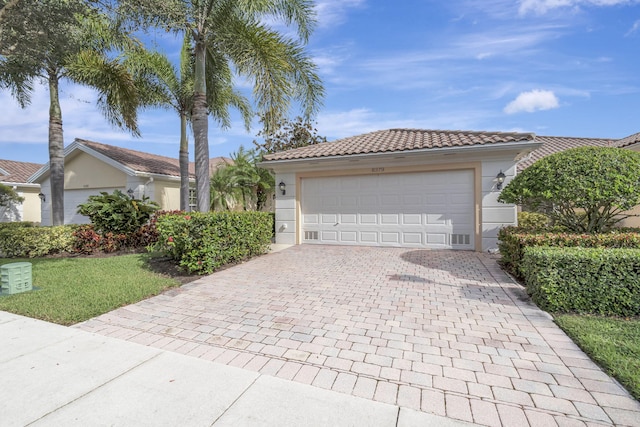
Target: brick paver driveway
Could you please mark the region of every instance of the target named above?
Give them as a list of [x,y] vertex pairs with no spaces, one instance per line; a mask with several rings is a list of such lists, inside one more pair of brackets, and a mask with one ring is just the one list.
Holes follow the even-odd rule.
[[501,272],[492,256],[470,252],[302,245],[268,255],[208,276],[185,286],[131,306],[124,307],[77,326],[84,329],[320,387],[484,425],[497,426],[640,425],[640,404],[603,372],[551,321],[550,317],[530,303],[522,289]]

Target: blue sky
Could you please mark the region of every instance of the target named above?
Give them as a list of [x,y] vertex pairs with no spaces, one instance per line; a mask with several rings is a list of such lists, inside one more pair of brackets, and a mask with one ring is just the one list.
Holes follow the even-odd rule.
[[[330,140],[382,129],[397,128],[498,131],[528,131],[541,135],[621,138],[640,131],[640,0],[403,0],[395,2],[379,0],[321,0],[316,3],[319,24],[310,41],[308,50],[318,66],[327,91],[324,105],[316,119],[318,132]],[[66,145],[77,137],[177,158],[180,122],[172,111],[150,110],[140,114],[142,138],[137,139],[110,127],[94,106],[95,95],[86,88],[65,86],[61,94]],[[48,92],[41,87],[36,90],[31,107],[22,110],[7,92],[0,92],[0,158],[43,163],[47,161]],[[259,128],[256,124],[248,134],[237,117],[231,129],[222,131],[212,124],[209,135],[211,156],[227,156],[240,146],[251,147]],[[181,43],[162,43],[168,55]],[[291,118],[299,112],[291,110]]]

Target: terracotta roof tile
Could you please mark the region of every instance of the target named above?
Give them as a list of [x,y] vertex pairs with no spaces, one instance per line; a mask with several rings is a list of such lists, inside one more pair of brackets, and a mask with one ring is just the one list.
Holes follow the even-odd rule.
[[640,142],[640,133],[636,133],[636,134],[631,135],[622,139],[615,141],[614,146],[617,147],[622,148]]
[[[179,159],[138,151],[81,139],[76,139],[75,141],[98,152],[123,165],[135,171],[154,174],[172,176],[180,176]],[[223,164],[232,164],[231,159],[224,157],[216,157],[210,159],[210,167],[212,171]],[[195,177],[195,166],[193,162],[189,163],[189,172],[191,177]]]
[[471,146],[515,142],[533,141],[535,134],[529,133],[458,131],[407,129],[390,129],[383,130],[295,149],[275,153],[265,156],[265,161],[286,160],[314,158],[390,152],[399,152],[415,150]]
[[0,160],[0,169],[8,173],[8,175],[4,175],[0,172],[0,182],[17,183],[27,183],[28,178],[40,169],[44,165],[33,163],[5,160]]
[[525,159],[518,164],[518,170],[521,171],[532,165],[533,163],[542,158],[552,154],[574,148],[588,146],[598,146],[603,147],[612,146],[615,140],[607,139],[587,138],[565,137],[543,136],[536,136],[536,141],[543,142],[542,146],[535,150]]

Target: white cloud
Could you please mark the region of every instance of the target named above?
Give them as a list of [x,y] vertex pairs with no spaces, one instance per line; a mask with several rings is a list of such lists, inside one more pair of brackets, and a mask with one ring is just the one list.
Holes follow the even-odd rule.
[[363,7],[366,1],[367,0],[321,0],[316,2],[315,11],[316,9],[317,18],[319,26],[325,28],[334,26],[342,23],[346,21],[347,10],[353,8]]
[[550,91],[536,89],[528,92],[522,92],[504,108],[504,113],[511,114],[522,112],[533,112],[543,110],[555,109],[559,107],[559,101],[554,92]]
[[610,6],[631,4],[638,3],[638,0],[520,0],[519,14],[524,15],[531,12],[537,14],[543,14],[553,9],[570,7],[571,8],[576,8],[582,5],[603,6]]
[[640,29],[640,20],[636,20],[629,31],[625,34],[625,36],[629,36],[634,33]]

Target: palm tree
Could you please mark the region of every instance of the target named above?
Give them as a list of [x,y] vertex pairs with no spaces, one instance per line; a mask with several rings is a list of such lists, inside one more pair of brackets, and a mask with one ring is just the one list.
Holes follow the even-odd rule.
[[117,126],[129,129],[135,136],[139,135],[137,124],[137,110],[140,100],[136,83],[119,58],[113,56],[113,51],[135,46],[134,42],[120,31],[119,23],[109,20],[82,0],[34,0],[26,2],[11,2],[2,9],[3,15],[0,24],[0,88],[8,88],[22,107],[29,104],[35,80],[47,81],[50,97],[49,120],[49,155],[53,226],[64,223],[64,148],[62,118],[59,96],[59,83],[65,79],[75,83],[95,88],[99,93],[98,104],[108,121]]
[[238,197],[238,191],[237,182],[234,175],[231,166],[218,167],[211,177],[210,191],[211,205],[211,210],[229,210],[236,205]]
[[[215,81],[225,81],[224,87],[231,87],[233,75],[232,69],[253,82],[253,93],[259,112],[264,115],[267,126],[273,126],[279,118],[285,116],[293,99],[301,103],[306,117],[313,115],[319,107],[323,91],[315,66],[305,53],[303,48],[315,22],[311,0],[263,0],[259,1],[235,0],[119,0],[119,5],[124,16],[142,18],[148,25],[155,25],[191,36],[194,44],[195,63],[192,120],[194,136],[197,197],[197,208],[201,211],[209,210],[210,203],[209,183],[208,110],[207,100],[221,95],[215,91]],[[264,24],[268,19],[280,20],[297,30],[299,40],[285,38]]]
[[[187,210],[189,203],[189,152],[187,131],[193,105],[194,63],[193,51],[190,37],[186,36],[183,41],[180,57],[179,71],[167,57],[159,53],[145,50],[140,50],[128,57],[126,63],[143,82],[150,82],[151,87],[148,92],[156,94],[156,104],[161,107],[174,109],[180,117],[180,141],[179,158],[181,183],[180,188],[180,210]],[[252,114],[248,100],[231,87],[222,86],[229,82],[225,80],[218,81],[212,78],[210,87],[215,88],[215,95],[208,98],[209,109],[212,115],[224,129],[230,127],[230,119],[227,106],[235,106],[240,112],[245,122],[245,126],[248,130]],[[207,69],[215,69],[214,63]]]

